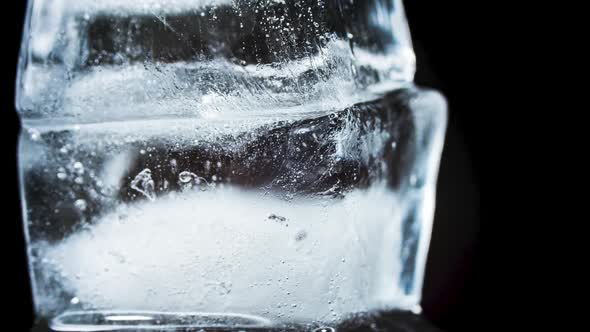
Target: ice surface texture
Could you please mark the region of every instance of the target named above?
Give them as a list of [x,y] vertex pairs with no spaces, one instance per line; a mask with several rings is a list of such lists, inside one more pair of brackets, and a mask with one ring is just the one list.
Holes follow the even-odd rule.
[[256,112],[273,110],[316,102],[319,108],[343,108],[356,102],[370,99],[367,94],[386,91],[410,82],[414,72],[414,56],[401,2],[397,0],[346,1],[342,0],[319,1],[315,0],[289,1],[252,0],[226,1],[105,1],[31,0],[23,43],[18,82],[17,106],[23,117],[29,119],[50,117],[76,122],[103,121],[107,119],[136,118],[167,115],[214,116],[220,113]]
[[444,101],[436,94],[403,89],[379,99],[337,112],[298,119],[225,122],[178,119],[159,121],[92,124],[42,128],[25,133],[20,146],[29,231],[38,310],[45,315],[82,308],[163,311],[228,311],[262,315],[276,321],[339,320],[352,313],[391,308],[409,309],[418,303],[433,206],[434,184],[444,124]]

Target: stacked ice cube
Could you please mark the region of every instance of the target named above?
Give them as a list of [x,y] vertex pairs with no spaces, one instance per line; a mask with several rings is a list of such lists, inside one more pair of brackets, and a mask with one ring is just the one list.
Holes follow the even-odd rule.
[[275,323],[342,320],[351,314],[396,308],[408,309],[418,304],[433,207],[433,194],[445,120],[444,102],[438,94],[421,92],[411,87],[414,59],[401,1],[277,0],[195,1],[182,0],[108,1],[30,1],[19,71],[17,105],[24,127],[20,148],[21,176],[36,312],[51,317],[67,311],[116,310],[152,312],[229,312],[262,316]]

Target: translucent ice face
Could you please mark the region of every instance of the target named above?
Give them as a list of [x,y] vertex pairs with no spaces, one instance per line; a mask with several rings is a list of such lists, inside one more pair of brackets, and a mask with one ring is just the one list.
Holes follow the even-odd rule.
[[[279,321],[337,320],[351,313],[391,307],[407,309],[415,300],[412,295],[404,295],[398,286],[401,263],[399,255],[404,208],[391,193],[381,187],[367,191],[357,191],[342,201],[320,200],[296,200],[289,202],[233,189],[223,189],[219,192],[191,192],[178,197],[162,197],[154,202],[121,207],[87,230],[75,234],[56,245],[42,247],[44,275],[60,283],[43,282],[37,301],[44,310],[52,310],[56,299],[52,284],[64,287],[79,300],[95,308],[133,309],[137,310],[235,312],[251,313]],[[385,208],[374,209],[375,203]]]
[[31,0],[20,63],[17,107],[24,118],[58,118],[76,122],[92,122],[122,118],[137,118],[171,116],[187,116],[194,117],[229,113],[265,111],[307,105],[317,110],[339,108],[367,99],[373,93],[392,89],[411,81],[414,73],[414,58],[401,0],[374,0],[360,1],[338,0],[256,0],[143,0],[137,1]]

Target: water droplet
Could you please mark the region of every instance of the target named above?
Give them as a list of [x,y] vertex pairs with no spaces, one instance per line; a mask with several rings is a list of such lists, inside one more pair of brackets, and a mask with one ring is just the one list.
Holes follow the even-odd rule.
[[70,301],[71,304],[75,305],[79,303],[80,302],[78,298],[77,297],[73,297]]
[[77,199],[74,203],[74,205],[77,209],[81,211],[85,211],[87,208],[87,204],[85,200],[83,199]]
[[141,149],[140,152],[140,154],[144,155],[146,152],[146,150],[145,149]]
[[136,177],[132,180],[131,184],[131,188],[139,192],[145,196],[152,201],[154,201],[156,197],[155,192],[155,184],[151,176],[151,171],[148,167],[136,175]]
[[395,150],[397,146],[397,142],[393,141],[391,144],[392,149],[394,149]]
[[353,39],[353,37],[354,37],[352,33],[347,33],[347,38],[349,39]]
[[81,177],[76,177],[74,180],[75,183],[78,184],[83,184],[84,182],[83,178]]

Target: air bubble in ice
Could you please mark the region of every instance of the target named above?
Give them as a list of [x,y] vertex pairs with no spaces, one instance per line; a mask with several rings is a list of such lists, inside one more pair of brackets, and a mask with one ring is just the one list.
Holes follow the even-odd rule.
[[184,171],[179,174],[179,181],[184,184],[189,183],[199,177],[195,174],[191,172],[187,171]]
[[67,178],[67,174],[66,173],[65,168],[61,167],[58,168],[57,178],[61,180],[65,180]]
[[307,232],[304,230],[302,230],[300,231],[296,234],[295,240],[297,241],[301,241],[304,240],[307,236]]
[[[313,331],[316,332],[335,332],[336,330],[334,328],[330,327],[321,327]],[[333,315],[335,315],[334,313]]]
[[151,200],[154,201],[156,197],[155,192],[155,185],[152,179],[151,175],[151,171],[148,167],[139,173],[138,173],[131,183],[131,188],[139,192]]
[[422,178],[419,177],[414,174],[413,173],[410,177],[409,181],[411,186],[417,188],[421,188],[424,184]]
[[78,161],[73,164],[73,169],[76,174],[80,175],[84,174],[84,167],[82,163]]
[[270,213],[267,218],[270,220],[280,223],[282,223],[286,222],[287,218],[286,218],[282,216],[277,215],[273,213]]
[[171,159],[170,162],[171,171],[174,173],[178,172],[177,171],[177,163],[176,159]]
[[29,127],[28,132],[30,136],[31,140],[36,141],[40,138],[40,131],[35,128],[30,128]]
[[193,183],[198,185],[202,183],[207,185],[207,181],[203,178],[189,171],[184,171],[179,174],[179,178],[178,182],[181,187],[183,191],[191,189],[193,187]]
[[74,205],[77,209],[81,211],[85,211],[87,208],[87,204],[85,200],[83,199],[77,199],[74,203]]

